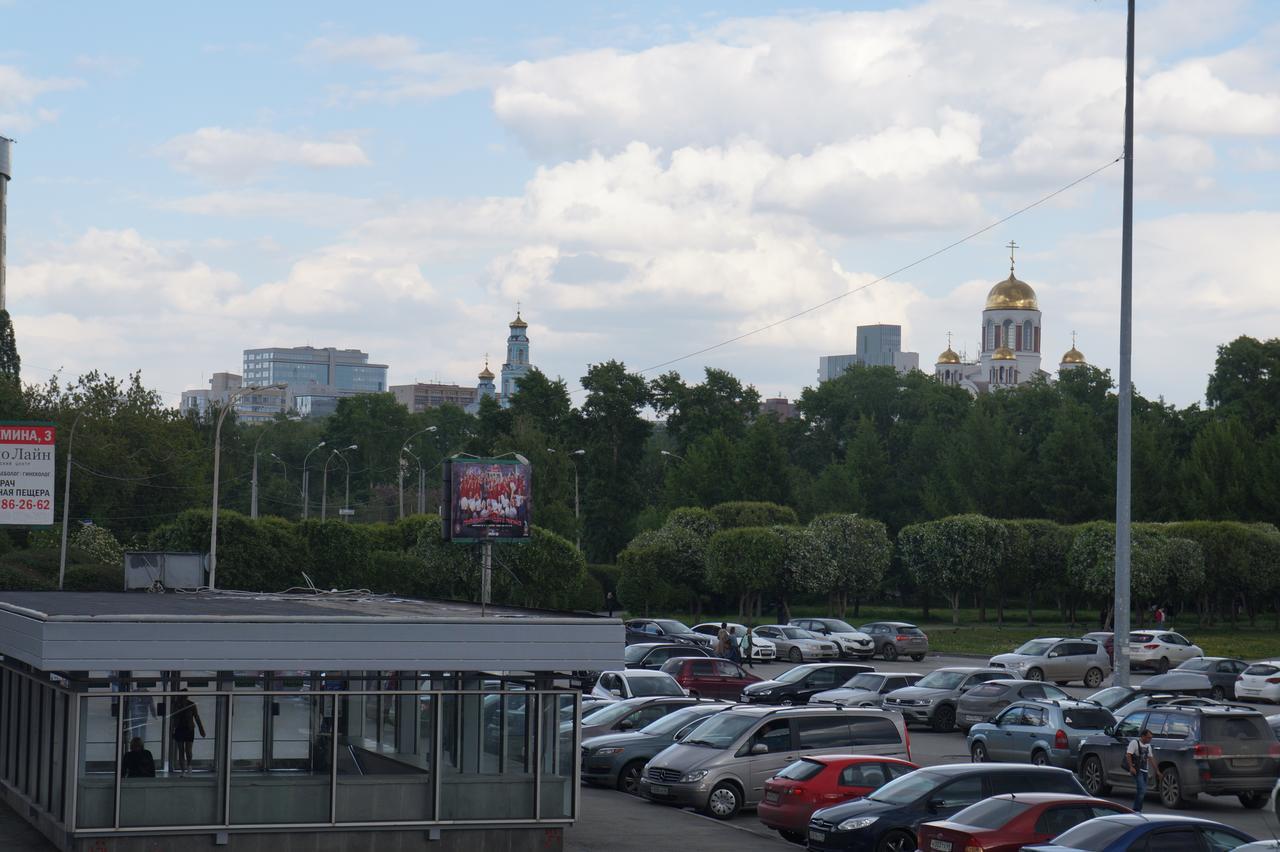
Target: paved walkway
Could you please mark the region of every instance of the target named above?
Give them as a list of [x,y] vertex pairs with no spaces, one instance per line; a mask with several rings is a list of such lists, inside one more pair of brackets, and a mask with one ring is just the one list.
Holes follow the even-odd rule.
[[46,840],[42,835],[6,804],[0,802],[0,847],[6,852],[56,852],[55,847]]
[[565,852],[650,852],[655,849],[678,847],[706,852],[774,852],[798,848],[765,829],[754,817],[725,823],[674,807],[652,804],[642,799],[617,792],[582,786],[580,814],[576,825],[565,832]]

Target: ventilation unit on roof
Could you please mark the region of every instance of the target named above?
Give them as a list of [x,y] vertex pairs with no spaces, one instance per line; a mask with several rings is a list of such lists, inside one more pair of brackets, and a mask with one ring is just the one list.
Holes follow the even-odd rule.
[[176,590],[192,590],[206,587],[208,583],[208,554],[185,552],[127,552],[124,558],[125,590],[146,590],[153,591]]

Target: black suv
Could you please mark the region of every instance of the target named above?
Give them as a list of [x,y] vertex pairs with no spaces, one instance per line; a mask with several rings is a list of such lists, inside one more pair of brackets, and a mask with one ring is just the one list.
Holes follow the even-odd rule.
[[1124,754],[1130,739],[1137,737],[1144,728],[1151,731],[1154,758],[1159,768],[1159,778],[1151,786],[1158,789],[1162,805],[1171,808],[1186,807],[1200,793],[1211,795],[1235,795],[1246,808],[1262,808],[1267,802],[1280,770],[1280,743],[1262,713],[1255,710],[1225,705],[1201,707],[1158,705],[1128,713],[1116,727],[1084,739],[1080,746],[1079,775],[1084,786],[1092,796],[1106,795],[1113,787],[1133,788],[1134,781],[1127,771]]

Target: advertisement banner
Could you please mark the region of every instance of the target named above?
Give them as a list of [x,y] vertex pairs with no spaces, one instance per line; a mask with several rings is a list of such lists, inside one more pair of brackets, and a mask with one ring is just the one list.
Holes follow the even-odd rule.
[[54,524],[55,450],[56,429],[51,423],[0,423],[0,525],[46,526]]
[[507,459],[453,459],[449,467],[449,534],[452,541],[526,541],[531,534],[531,469],[529,464]]

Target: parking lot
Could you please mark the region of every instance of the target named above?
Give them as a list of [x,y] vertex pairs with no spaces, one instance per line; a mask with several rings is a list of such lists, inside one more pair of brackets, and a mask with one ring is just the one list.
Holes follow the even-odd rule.
[[[579,824],[566,833],[566,849],[578,850],[608,849],[612,852],[625,852],[676,846],[707,850],[798,849],[761,825],[753,810],[745,811],[726,823],[690,811],[653,803],[614,791],[584,787]],[[1191,808],[1174,812],[1161,807],[1153,796],[1149,796],[1144,809],[1147,814],[1181,813],[1231,824],[1259,838],[1280,838],[1280,828],[1273,810],[1247,810],[1233,797],[1200,796]],[[921,766],[970,762],[964,734],[958,731],[942,734],[915,725],[910,730],[912,759]],[[985,664],[986,658],[932,655],[919,663],[901,658],[890,665],[878,659],[869,663],[878,669],[927,673],[944,666],[977,666]],[[793,667],[788,662],[756,666],[751,672],[762,678],[773,678]],[[1078,685],[1063,687],[1071,695],[1082,698],[1095,691]],[[1108,797],[1127,806],[1133,802],[1131,793]],[[1131,680],[1137,686],[1150,675],[1134,672]],[[1259,705],[1263,713],[1270,712],[1266,706]]]

